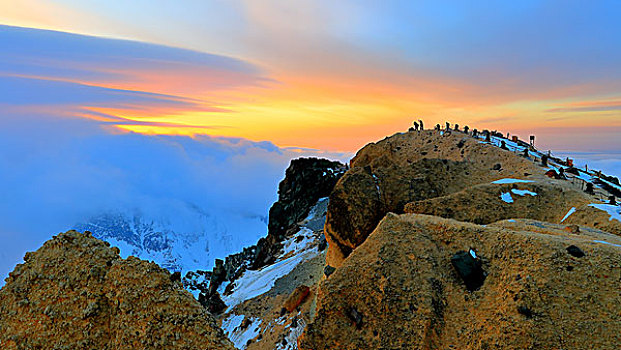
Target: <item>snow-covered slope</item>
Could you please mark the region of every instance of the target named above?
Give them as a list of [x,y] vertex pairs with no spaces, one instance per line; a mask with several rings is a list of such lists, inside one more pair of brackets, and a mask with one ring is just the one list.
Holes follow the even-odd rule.
[[119,247],[124,258],[130,255],[155,262],[171,271],[185,272],[199,269],[203,270],[211,268],[215,259],[240,250],[244,247],[256,243],[257,239],[266,234],[267,228],[267,217],[234,212],[209,212],[191,204],[181,203],[170,207],[163,213],[159,211],[146,213],[137,210],[110,212],[93,217],[89,220],[75,225],[75,229],[82,231],[91,231],[95,237],[108,241],[111,245]]

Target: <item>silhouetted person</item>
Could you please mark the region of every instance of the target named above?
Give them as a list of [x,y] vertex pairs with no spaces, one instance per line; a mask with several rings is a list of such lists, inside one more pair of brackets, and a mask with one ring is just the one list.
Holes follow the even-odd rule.
[[612,205],[617,205],[617,203],[615,197],[616,196],[610,196],[609,199],[609,204]]
[[548,159],[549,159],[548,155],[544,154],[541,158],[541,162],[543,166],[548,166]]
[[420,119],[419,122],[420,130],[424,130],[423,123],[422,119],[421,121]]
[[485,137],[485,141],[487,142],[491,142],[491,136],[490,131],[486,130],[484,130]]
[[523,151],[523,155],[525,158],[529,158],[529,153],[527,148],[526,147]]
[[473,129],[473,131],[472,136],[476,138],[478,135],[478,131],[477,129]]
[[467,126],[464,127],[464,131],[467,135],[469,131],[469,127]]
[[441,129],[441,128],[440,124],[436,124],[435,129],[436,131],[440,131]]
[[415,120],[413,123],[415,131],[418,131],[419,127],[419,125]]
[[503,139],[501,142],[501,146],[500,148],[505,150],[509,150],[508,149],[506,145],[506,143]]
[[455,124],[454,130],[457,131],[459,131],[459,125],[457,124]]
[[587,194],[594,195],[594,190],[593,183],[588,182],[586,185],[586,187],[585,191]]
[[450,130],[450,123],[448,122],[446,122],[446,129],[447,131]]

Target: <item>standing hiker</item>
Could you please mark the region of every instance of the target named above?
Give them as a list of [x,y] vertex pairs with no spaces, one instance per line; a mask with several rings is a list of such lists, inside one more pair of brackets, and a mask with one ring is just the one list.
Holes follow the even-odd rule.
[[454,129],[455,131],[459,131],[459,125],[457,124],[455,124],[455,128]]
[[419,127],[419,125],[415,120],[413,123],[415,131],[418,131]]
[[421,131],[424,130],[423,123],[423,121],[421,120],[419,120],[420,129]]
[[446,122],[446,130],[449,131],[450,129],[450,123],[448,122]]
[[501,142],[501,146],[500,148],[505,150],[509,150],[508,149],[506,145],[506,143],[503,139]]
[[467,125],[464,127],[464,131],[467,135],[469,131],[469,127]]

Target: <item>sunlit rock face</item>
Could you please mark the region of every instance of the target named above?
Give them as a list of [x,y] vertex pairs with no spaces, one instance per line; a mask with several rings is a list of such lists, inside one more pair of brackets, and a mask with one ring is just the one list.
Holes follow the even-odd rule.
[[231,345],[213,319],[172,274],[155,264],[132,257],[123,260],[118,253],[118,249],[87,234],[71,231],[57,235],[35,252],[26,254],[24,263],[17,266],[0,291],[0,348],[5,349],[143,349],[147,348],[170,349],[231,349]]

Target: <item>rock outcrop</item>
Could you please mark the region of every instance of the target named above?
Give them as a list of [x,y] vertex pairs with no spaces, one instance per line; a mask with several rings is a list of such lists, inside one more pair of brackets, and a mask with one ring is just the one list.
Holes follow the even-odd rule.
[[507,177],[518,178],[527,178],[533,174],[543,173],[536,164],[511,152],[486,144],[459,132],[441,135],[434,131],[422,131],[397,134],[376,143],[371,143],[360,150],[351,162],[351,169],[339,180],[330,196],[325,232],[330,244],[327,257],[328,263],[333,266],[338,266],[344,258],[348,256],[353,249],[360,245],[388,212],[403,213],[407,203],[444,196],[461,191],[472,186]]
[[[621,343],[621,238],[595,229],[581,228],[579,234],[568,234],[564,226],[529,220],[502,221],[485,227],[426,215],[408,214],[388,214],[362,244],[356,248],[329,278],[320,283],[316,316],[298,342],[301,349],[617,349]],[[457,253],[470,251],[473,258],[479,260],[486,275],[481,286],[471,292],[451,261]],[[572,246],[577,247],[585,256],[571,254]]]
[[218,327],[215,321],[191,295],[182,288],[179,275],[173,275],[155,264],[132,257],[120,259],[118,248],[110,248],[108,244],[92,237],[89,233],[83,234],[73,231],[60,234],[48,241],[36,252],[26,254],[23,264],[18,265],[6,280],[6,284],[0,291],[0,349],[232,349],[232,345]]
[[297,223],[308,215],[310,210],[317,202],[321,198],[329,196],[337,182],[347,169],[346,165],[339,162],[315,158],[299,158],[292,160],[286,171],[284,179],[280,182],[278,191],[279,197],[278,201],[274,203],[270,209],[268,227],[268,236],[258,242],[256,255],[252,265],[253,270],[273,262],[281,247],[281,243],[285,237],[289,236],[298,230]]
[[[526,183],[493,184],[489,183],[473,186],[446,196],[433,198],[409,203],[405,206],[405,212],[431,215],[479,224],[489,224],[497,221],[515,218],[523,218],[532,219],[554,223],[559,223],[567,212],[574,206],[581,206],[591,202],[589,196],[565,185],[561,182],[545,178],[538,178],[536,182]],[[584,222],[580,224],[588,224]]]

